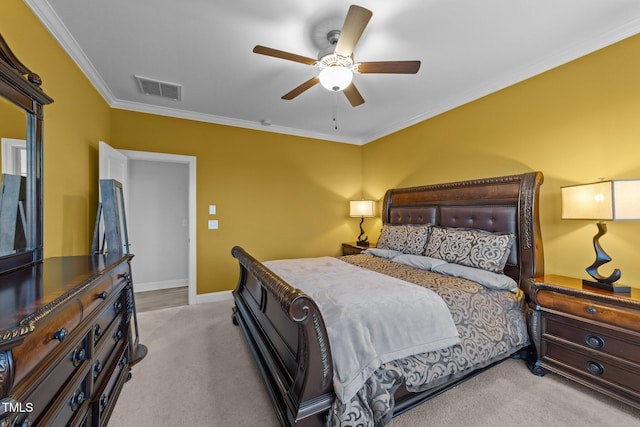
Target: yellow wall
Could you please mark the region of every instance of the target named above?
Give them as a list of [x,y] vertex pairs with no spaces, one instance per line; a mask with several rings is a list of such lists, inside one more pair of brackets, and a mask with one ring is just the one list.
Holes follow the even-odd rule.
[[[355,240],[358,221],[348,218],[348,199],[361,196],[361,147],[284,135],[114,109],[112,115],[111,146],[122,149],[196,156],[197,242],[197,281],[199,294],[231,289],[236,285],[238,273],[237,261],[230,256],[230,249],[236,245],[241,245],[258,259],[338,255],[342,241]],[[207,219],[219,219],[219,230],[207,230]],[[217,205],[217,214],[211,217],[207,211],[210,204]]]
[[0,31],[14,53],[22,63],[41,77],[43,81],[42,89],[54,99],[54,103],[45,107],[44,150],[44,244],[45,256],[74,255],[89,253],[97,203],[97,145],[99,140],[108,140],[110,133],[110,108],[81,71],[25,4],[20,0],[3,0],[0,16]]
[[[636,36],[518,84],[366,145],[363,150],[364,177],[365,191],[378,198],[389,188],[511,174],[539,170],[546,176],[541,191],[541,224],[544,243],[546,272],[587,278],[584,268],[596,259],[591,240],[598,230],[592,220],[560,220],[560,186],[596,181],[600,178],[640,178],[640,36]],[[601,274],[609,275],[615,265],[624,272],[620,283],[640,286],[640,264],[637,257],[640,244],[640,222],[609,222],[608,233],[600,242],[614,261],[600,269]]]
[[[111,109],[22,0],[4,0],[0,17],[0,30],[18,57],[42,77],[44,90],[56,101],[45,108],[45,256],[84,254],[89,250],[97,200],[97,141],[103,140],[118,148],[197,156],[197,206],[198,294],[234,287],[238,268],[228,252],[233,245],[242,245],[260,259],[295,256],[336,255],[341,242],[356,237],[357,221],[347,218],[347,199],[359,196],[364,182],[364,197],[381,198],[387,188],[541,170],[546,175],[541,196],[541,214],[547,272],[579,276],[594,257],[591,241],[597,227],[590,221],[560,221],[559,186],[608,178],[640,178],[640,54],[640,35],[362,147]],[[634,262],[640,239],[640,222],[612,222],[602,244],[623,272],[622,283],[640,284],[640,263]],[[217,204],[220,230],[206,230],[208,204]],[[364,223],[375,242],[380,219]]]

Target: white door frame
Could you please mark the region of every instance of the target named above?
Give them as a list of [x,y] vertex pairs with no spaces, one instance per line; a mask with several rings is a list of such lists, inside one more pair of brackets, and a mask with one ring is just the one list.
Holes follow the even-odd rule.
[[7,138],[1,138],[2,152],[2,167],[1,171],[8,174],[21,175],[21,171],[18,162],[17,152],[23,150],[26,154],[26,140]]
[[136,160],[177,163],[188,165],[188,179],[189,183],[188,196],[188,276],[188,304],[196,304],[197,292],[197,283],[196,268],[197,264],[196,253],[196,156],[191,156],[150,152],[126,150],[118,150],[130,160]]

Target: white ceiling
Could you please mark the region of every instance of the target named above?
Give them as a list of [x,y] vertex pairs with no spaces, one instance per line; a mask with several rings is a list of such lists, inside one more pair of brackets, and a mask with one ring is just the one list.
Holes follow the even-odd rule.
[[[112,107],[355,144],[364,144],[545,71],[640,32],[640,0],[357,0],[356,4],[371,10],[374,14],[354,52],[355,61],[419,60],[423,63],[417,75],[370,74],[353,77],[366,103],[353,108],[342,94],[332,93],[317,85],[289,102],[280,97],[319,72],[316,67],[251,53],[257,44],[314,58],[325,44],[327,31],[341,28],[351,1],[334,0],[25,0]],[[181,102],[140,94],[134,75],[183,85]],[[334,129],[333,116],[337,117],[338,130]]]

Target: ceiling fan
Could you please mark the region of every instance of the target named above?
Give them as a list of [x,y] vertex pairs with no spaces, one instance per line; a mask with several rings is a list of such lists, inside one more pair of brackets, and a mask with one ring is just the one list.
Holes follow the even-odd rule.
[[254,47],[253,52],[260,54],[297,62],[316,67],[320,69],[319,75],[308,80],[283,96],[282,99],[291,100],[319,83],[328,90],[337,92],[343,91],[351,105],[355,107],[364,103],[364,99],[356,88],[352,81],[354,73],[364,74],[379,73],[414,74],[418,72],[421,62],[417,61],[354,62],[353,51],[372,15],[372,11],[356,5],[351,5],[348,12],[341,30],[332,30],[326,35],[331,46],[319,52],[317,60],[307,57],[259,45]]

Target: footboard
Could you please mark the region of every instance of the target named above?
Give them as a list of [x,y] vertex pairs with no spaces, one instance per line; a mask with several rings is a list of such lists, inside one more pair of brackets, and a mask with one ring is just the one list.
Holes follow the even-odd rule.
[[334,397],[332,382],[333,373],[330,347],[323,319],[314,301],[303,292],[289,285],[237,245],[232,250],[232,255],[240,262],[240,277],[233,295],[235,306],[233,310],[233,322],[240,326],[263,378],[282,425],[297,426],[317,426],[326,424],[326,417]]

